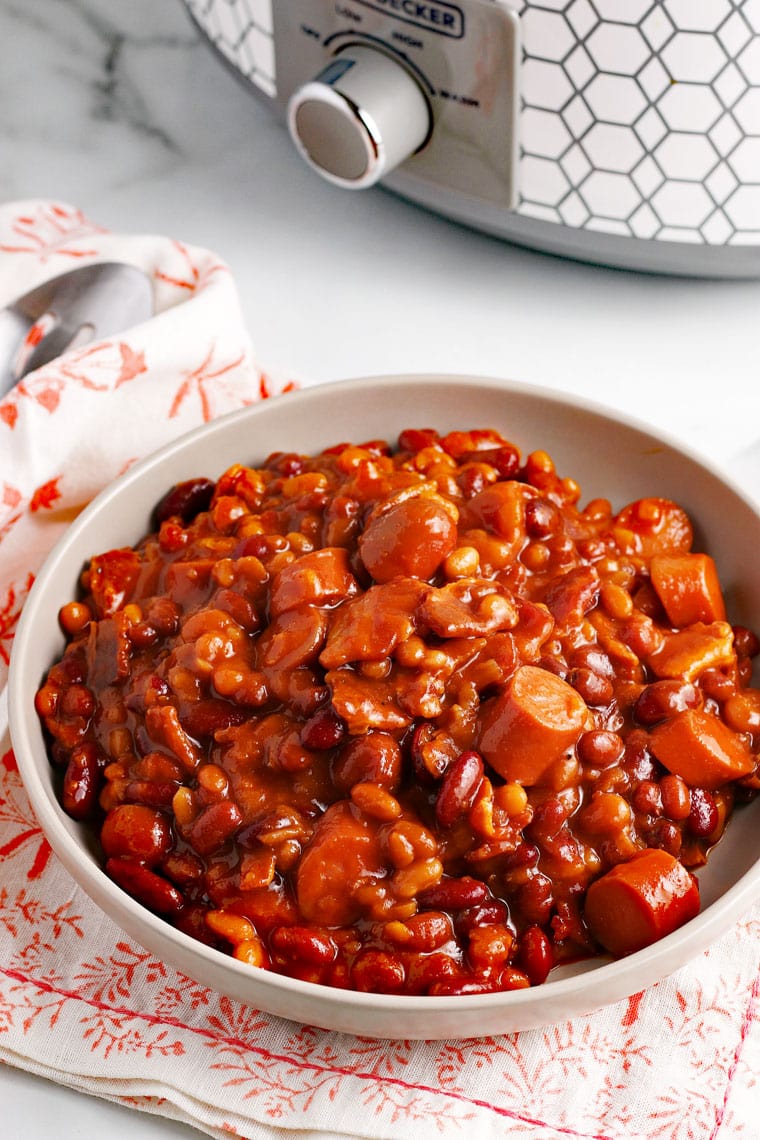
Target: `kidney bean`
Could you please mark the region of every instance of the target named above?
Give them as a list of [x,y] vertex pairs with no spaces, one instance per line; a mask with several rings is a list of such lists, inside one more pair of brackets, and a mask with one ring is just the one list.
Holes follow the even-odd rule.
[[153,520],[154,526],[158,527],[163,523],[175,517],[179,517],[184,525],[188,525],[200,512],[209,509],[215,489],[214,481],[204,478],[194,478],[174,485],[164,496],[155,507]]
[[141,863],[129,858],[112,857],[106,861],[105,868],[108,875],[124,890],[153,912],[175,917],[181,912],[184,904],[183,896],[176,886]]
[[550,940],[542,929],[535,925],[530,925],[522,932],[518,940],[517,965],[524,971],[533,986],[543,984],[554,964],[554,956]]
[[527,534],[534,538],[546,538],[553,534],[561,524],[560,520],[561,516],[558,508],[547,499],[537,498],[527,501],[525,511],[525,524]]
[[93,815],[97,805],[98,796],[102,783],[102,775],[97,748],[94,743],[85,743],[78,746],[71,752],[63,779],[62,790],[62,803],[65,811],[74,819],[84,820]]
[[456,912],[486,903],[492,895],[485,883],[469,876],[458,878],[444,877],[439,883],[418,894],[417,901],[421,909]]
[[700,675],[700,686],[705,696],[720,703],[731,698],[735,691],[735,683],[732,677],[718,668],[707,668]]
[[623,758],[625,747],[623,740],[617,733],[608,730],[596,729],[582,733],[576,744],[576,751],[579,759],[582,763],[591,767],[607,768],[619,762]]
[[464,459],[477,456],[478,461],[485,463],[496,469],[502,479],[512,479],[517,476],[520,465],[520,456],[517,448],[510,446],[499,446],[501,447],[483,448],[475,452],[465,453]]
[[345,724],[332,706],[328,705],[317,710],[304,724],[300,733],[300,738],[305,747],[315,751],[327,750],[337,747],[344,738],[346,734]]
[[177,783],[146,780],[131,780],[126,785],[124,792],[124,801],[136,804],[143,804],[153,808],[170,808],[177,789]]
[[505,923],[509,918],[509,910],[507,906],[502,900],[492,897],[485,901],[466,908],[457,913],[455,917],[456,932],[462,937],[469,937],[477,927]]
[[609,704],[614,698],[614,687],[611,680],[586,668],[571,669],[567,676],[567,680],[589,706],[594,707],[601,707]]
[[228,799],[210,804],[201,811],[188,828],[188,839],[193,848],[201,855],[208,855],[220,848],[233,836],[243,821],[242,813],[236,804]]
[[633,793],[632,802],[634,809],[638,812],[658,816],[662,814],[663,810],[661,787],[655,780],[642,780],[638,785]]
[[680,853],[682,844],[682,832],[677,824],[665,818],[655,820],[648,835],[650,846],[663,850],[677,858]]
[[738,625],[733,625],[733,634],[734,646],[739,657],[744,658],[753,658],[760,654],[760,640],[755,632],[744,626]]
[[484,774],[483,761],[479,754],[473,751],[468,751],[461,754],[447,770],[444,776],[436,800],[435,810],[437,823],[444,828],[450,827],[472,807]]
[[658,772],[658,766],[653,757],[649,748],[649,734],[642,730],[633,730],[626,739],[623,760],[623,765],[632,778],[636,781],[656,779]]
[[524,920],[531,924],[543,926],[549,921],[554,905],[554,899],[552,882],[547,876],[540,872],[536,872],[523,884],[519,887],[516,893],[516,904]]
[[709,791],[702,788],[696,787],[691,789],[690,796],[690,807],[688,817],[688,827],[693,835],[706,838],[713,834],[719,825],[719,812],[715,799]]
[[386,924],[383,929],[383,937],[391,943],[414,953],[430,953],[442,946],[452,938],[452,926],[448,915],[433,910],[413,915],[404,921],[394,920]]
[[216,733],[233,725],[241,724],[246,718],[245,710],[238,706],[220,698],[210,697],[184,704],[180,712],[180,722],[187,733],[197,740],[207,740],[213,738]]
[[445,734],[436,731],[432,723],[424,721],[414,727],[410,746],[411,758],[416,778],[424,784],[440,779],[458,754],[453,740]]
[[641,725],[651,726],[685,709],[698,707],[700,703],[700,696],[696,687],[689,682],[665,679],[656,681],[646,686],[642,691],[635,704],[634,715]]
[[287,958],[321,966],[331,963],[335,959],[337,952],[336,944],[328,934],[305,926],[282,926],[274,929],[270,937],[270,944],[273,951]]

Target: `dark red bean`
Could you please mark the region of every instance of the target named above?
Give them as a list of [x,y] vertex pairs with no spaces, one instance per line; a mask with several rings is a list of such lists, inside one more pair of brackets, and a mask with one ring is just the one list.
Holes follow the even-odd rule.
[[509,920],[509,910],[505,903],[498,899],[493,898],[486,902],[463,910],[457,914],[455,921],[456,930],[459,936],[469,936],[471,931],[480,926],[503,923]]
[[301,742],[306,748],[316,751],[325,751],[335,747],[343,740],[346,734],[345,724],[331,705],[320,707],[304,724],[300,733]]
[[94,743],[89,742],[79,745],[73,749],[64,775],[62,789],[62,804],[66,813],[76,820],[84,820],[91,816],[96,808],[101,785],[102,777],[97,748]]
[[716,668],[705,669],[700,678],[700,685],[704,695],[718,702],[724,701],[731,697],[735,690],[735,683],[733,677]]
[[657,779],[658,767],[649,749],[649,735],[643,730],[633,729],[626,740],[623,763],[625,769],[634,781]]
[[522,840],[517,846],[513,852],[502,857],[501,866],[507,872],[518,870],[525,867],[533,866],[538,862],[540,855],[539,848],[534,844]]
[[636,812],[647,815],[658,816],[663,814],[662,794],[660,784],[651,780],[642,780],[635,789],[632,798],[632,805]]
[[650,726],[668,718],[685,709],[697,707],[700,703],[700,697],[697,688],[689,682],[677,680],[660,680],[647,685],[639,696],[634,707],[634,715],[640,724]]
[[677,858],[680,853],[682,842],[682,833],[678,825],[667,819],[659,818],[654,823],[649,834],[649,845],[666,851]]
[[581,734],[576,744],[576,752],[581,763],[596,768],[607,768],[619,762],[623,757],[625,746],[621,737],[614,731],[600,730],[590,730]]
[[536,498],[528,501],[525,508],[525,520],[526,532],[530,537],[539,539],[548,537],[556,531],[559,525],[559,513],[556,507],[546,499]]
[[208,855],[224,845],[241,825],[243,819],[242,814],[236,804],[229,800],[222,800],[211,804],[204,808],[189,827],[189,843],[200,855]]
[[182,726],[189,735],[199,741],[212,739],[216,732],[242,723],[246,718],[245,710],[239,706],[219,698],[205,698],[183,706],[179,719]]
[[472,807],[484,775],[483,760],[477,752],[467,751],[462,753],[446,772],[435,805],[436,819],[440,827],[449,828]]
[[171,488],[158,503],[154,511],[154,525],[157,529],[161,524],[178,516],[184,525],[188,524],[201,512],[208,509],[214,493],[215,485],[211,480],[200,477],[178,483]]
[[60,703],[62,713],[68,717],[80,717],[86,720],[92,716],[96,704],[94,695],[90,689],[84,685],[76,684],[63,691]]
[[535,872],[517,891],[516,900],[517,906],[523,917],[528,923],[543,926],[549,921],[554,907],[554,900],[551,879],[539,872]]
[[571,670],[567,676],[567,680],[590,707],[601,707],[610,703],[614,696],[614,688],[610,679],[583,667]]
[[438,432],[433,429],[405,429],[400,433],[398,441],[400,450],[407,451],[415,453],[437,443],[440,437]]
[[690,789],[690,809],[688,819],[688,827],[692,834],[701,838],[707,837],[715,831],[719,822],[719,811],[714,798],[708,790],[698,787]]
[[533,925],[526,928],[520,937],[518,944],[517,964],[529,978],[531,985],[540,985],[545,981],[554,963],[553,949],[550,940],[540,927]]
[[760,654],[760,640],[753,631],[743,626],[738,625],[733,627],[734,646],[738,657],[752,658]]
[[166,808],[170,807],[178,787],[178,782],[174,782],[143,780],[134,780],[129,783],[125,790],[125,801],[133,803],[140,803],[157,808]]
[[182,909],[184,902],[182,894],[174,885],[139,862],[130,859],[113,857],[107,860],[105,866],[106,873],[124,890],[153,912],[170,915],[177,915]]
[[576,668],[587,668],[596,673],[606,677],[613,677],[614,671],[612,663],[606,652],[597,645],[585,645],[573,650],[569,658],[571,665]]
[[473,453],[473,458],[477,457],[478,461],[487,463],[498,471],[501,478],[506,480],[515,478],[520,468],[520,456],[516,448],[508,446],[498,447],[499,448],[486,449]]
[[369,948],[362,951],[356,958],[351,967],[351,979],[354,987],[360,992],[396,993],[403,988],[406,978],[406,972],[403,964],[398,957],[381,950]]
[[297,453],[286,453],[278,452],[272,454],[267,460],[265,466],[271,470],[283,476],[288,477],[300,474],[303,472],[305,465],[305,458]]
[[437,910],[449,912],[456,912],[486,903],[492,895],[485,883],[467,876],[461,878],[443,878],[438,884],[419,893],[416,899],[420,908],[426,910]]
[[336,944],[326,933],[303,926],[281,926],[273,930],[270,938],[272,950],[287,959],[303,962],[313,965],[327,965],[335,959],[337,952]]

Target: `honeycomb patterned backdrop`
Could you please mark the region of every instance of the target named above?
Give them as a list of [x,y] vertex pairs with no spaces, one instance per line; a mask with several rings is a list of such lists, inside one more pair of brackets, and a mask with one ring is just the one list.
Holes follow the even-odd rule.
[[[552,223],[628,237],[719,245],[760,245],[760,0],[541,0],[514,0],[512,7],[521,16],[522,50],[518,213]],[[268,97],[277,95],[271,0],[186,0],[193,15],[222,54]]]

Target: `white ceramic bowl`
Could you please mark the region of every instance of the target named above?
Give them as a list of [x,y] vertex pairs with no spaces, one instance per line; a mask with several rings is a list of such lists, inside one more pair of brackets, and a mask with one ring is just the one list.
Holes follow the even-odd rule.
[[526,454],[540,447],[551,454],[560,473],[580,481],[583,502],[601,495],[620,507],[641,496],[658,495],[678,500],[697,523],[697,543],[716,557],[732,620],[760,630],[760,576],[756,569],[760,538],[760,516],[747,499],[717,473],[669,439],[596,406],[554,392],[491,379],[446,376],[374,377],[318,387],[269,401],[211,423],[150,456],[99,495],[71,527],[48,558],[25,605],[13,648],[9,689],[11,732],[19,767],[36,815],[56,854],[87,893],[121,928],[153,953],[201,983],[265,1011],[310,1024],[379,1038],[434,1039],[472,1037],[536,1027],[588,1012],[625,997],[661,979],[702,951],[749,908],[760,893],[760,802],[738,811],[699,879],[703,904],[700,915],[655,945],[617,962],[599,960],[554,972],[542,987],[499,994],[449,997],[401,997],[334,990],[253,969],[178,932],[118,889],[99,868],[87,830],[66,817],[56,800],[48,757],[32,699],[41,679],[64,645],[56,618],[61,605],[75,595],[80,568],[90,555],[138,540],[148,529],[152,506],[171,484],[198,475],[217,477],[234,461],[255,463],[274,450],[311,452],[339,442],[386,438],[394,442],[401,428],[432,426],[442,431],[494,426]]

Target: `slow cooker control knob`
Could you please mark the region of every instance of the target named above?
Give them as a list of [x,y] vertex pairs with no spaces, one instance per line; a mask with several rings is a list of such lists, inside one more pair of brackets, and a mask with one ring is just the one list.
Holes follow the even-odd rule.
[[361,189],[371,186],[423,146],[431,129],[431,110],[420,86],[402,64],[380,50],[356,44],[336,55],[320,74],[295,92],[288,105],[288,128],[297,148],[308,163],[328,180],[346,188]]

